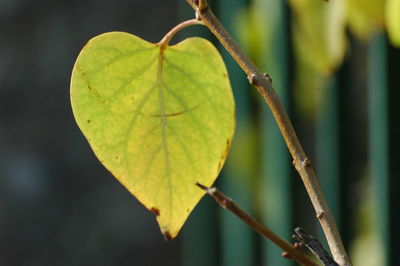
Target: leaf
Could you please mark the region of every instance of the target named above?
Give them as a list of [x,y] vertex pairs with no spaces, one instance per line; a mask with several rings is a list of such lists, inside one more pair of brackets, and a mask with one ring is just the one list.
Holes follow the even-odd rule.
[[261,65],[261,60],[267,56],[265,56],[266,50],[270,49],[269,45],[271,38],[271,25],[266,23],[266,18],[262,12],[264,10],[260,6],[254,3],[246,8],[240,10],[235,17],[235,29],[237,30],[239,43],[256,65]]
[[399,47],[400,47],[400,0],[387,0],[386,5],[386,11],[385,15],[388,34],[391,42],[394,46]]
[[345,54],[346,42],[346,34],[345,29],[346,25],[345,0],[340,0],[325,2],[326,1],[303,0],[290,0],[289,2],[293,8],[295,20],[293,24],[293,34],[296,56],[322,75],[329,76],[343,60]]
[[226,158],[232,139],[235,125],[234,112],[234,101],[225,65],[214,46],[203,38],[190,38],[175,45],[161,49],[159,45],[150,43],[130,34],[121,32],[109,32],[93,38],[82,50],[74,66],[71,83],[71,102],[76,121],[100,161],[137,199],[156,215],[162,232],[168,240],[176,236],[194,207],[205,193],[193,184],[197,182],[210,187],[218,175]]
[[349,27],[356,36],[364,41],[369,40],[371,36],[381,28],[383,27],[384,21],[384,12],[385,0],[374,1],[356,0],[347,0],[347,16]]
[[320,93],[321,88],[324,88],[331,77],[344,58],[346,50],[346,0],[327,1],[301,0],[290,0],[289,2],[294,13],[292,26],[292,30],[294,45],[295,61],[295,98],[296,104],[306,116],[312,117],[321,104],[323,93]]

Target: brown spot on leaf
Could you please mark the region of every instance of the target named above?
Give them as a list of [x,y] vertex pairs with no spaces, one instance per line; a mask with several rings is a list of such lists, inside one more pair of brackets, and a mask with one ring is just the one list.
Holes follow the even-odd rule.
[[160,214],[160,212],[157,208],[153,207],[150,209],[151,212],[157,216],[161,215]]
[[231,140],[229,139],[226,140],[226,145],[224,150],[222,154],[221,155],[220,159],[218,163],[217,169],[218,173],[220,171],[222,167],[224,162],[225,162],[227,155],[230,149],[231,144]]
[[172,240],[173,239],[169,232],[170,231],[167,231],[163,232],[163,233],[165,240]]
[[91,123],[91,120],[88,119],[87,122],[88,124]]
[[223,73],[223,77],[227,77],[227,74],[225,73]]
[[119,156],[115,156],[115,159],[118,160],[119,158]]

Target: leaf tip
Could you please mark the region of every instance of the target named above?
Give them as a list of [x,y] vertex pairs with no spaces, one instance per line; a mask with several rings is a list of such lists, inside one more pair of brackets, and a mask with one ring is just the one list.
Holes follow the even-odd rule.
[[168,241],[173,239],[173,238],[169,232],[170,231],[166,231],[162,232],[163,235],[165,240]]

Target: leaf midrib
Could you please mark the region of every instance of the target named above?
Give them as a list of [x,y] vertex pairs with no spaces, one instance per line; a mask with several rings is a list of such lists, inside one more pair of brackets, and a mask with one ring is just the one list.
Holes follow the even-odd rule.
[[163,77],[163,72],[164,50],[160,45],[160,51],[158,60],[157,75],[157,83],[159,99],[160,109],[161,127],[162,141],[162,145],[164,152],[166,172],[166,176],[168,184],[169,203],[169,208],[170,210],[168,219],[170,224],[172,220],[172,206],[173,198],[172,189],[172,185],[170,173],[170,167],[168,146],[166,134],[166,115],[164,103]]

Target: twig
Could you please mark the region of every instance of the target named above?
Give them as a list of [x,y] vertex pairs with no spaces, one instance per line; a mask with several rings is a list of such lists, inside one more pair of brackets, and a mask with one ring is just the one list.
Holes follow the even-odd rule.
[[299,227],[295,229],[295,234],[291,237],[294,239],[299,242],[300,242],[308,248],[325,266],[339,266],[330,255],[324,248],[317,238],[313,236],[306,233],[302,228]]
[[206,0],[186,0],[196,12],[196,17],[202,20],[203,24],[209,28],[240,66],[247,75],[250,83],[255,86],[268,105],[278,125],[287,145],[293,159],[293,164],[300,175],[316,212],[316,215],[321,225],[334,258],[341,266],[350,266],[351,262],[345,250],[332,214],[325,200],[310,161],[305,154],[293,127],[275,91],[272,86],[269,76],[261,73],[250,59],[242,52],[240,48],[216,17],[208,6]]
[[214,198],[217,203],[224,208],[229,210],[244,222],[250,226],[251,228],[271,241],[283,250],[286,257],[296,261],[301,264],[313,266],[317,266],[318,265],[300,251],[294,246],[278,236],[270,229],[255,219],[247,213],[228,197],[217,189],[215,187],[209,188],[196,182],[196,185],[205,190],[208,194]]

